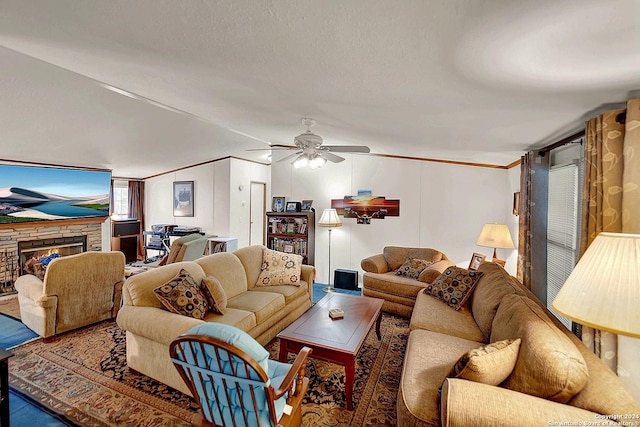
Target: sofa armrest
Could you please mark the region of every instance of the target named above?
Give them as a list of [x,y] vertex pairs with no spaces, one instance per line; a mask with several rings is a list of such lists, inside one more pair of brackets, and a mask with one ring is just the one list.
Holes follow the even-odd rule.
[[361,267],[365,272],[378,273],[385,273],[389,271],[389,267],[386,260],[382,254],[378,254],[373,256],[366,258],[361,261]]
[[308,285],[308,290],[310,295],[313,295],[313,285],[315,278],[316,274],[316,270],[315,266],[307,265],[303,264],[301,267],[301,280],[305,281]]
[[15,287],[20,297],[28,299],[35,302],[42,307],[54,307],[57,303],[57,296],[50,296],[44,295],[44,284],[42,280],[33,275],[23,275],[18,278],[15,283]]
[[434,281],[449,267],[455,265],[454,262],[447,259],[442,260],[432,264],[428,267],[423,270],[418,278],[419,281],[430,284]]
[[503,388],[461,379],[447,378],[443,385],[441,396],[441,426],[449,427],[508,426],[520,426],[524,425],[537,426],[560,425],[563,421],[569,425],[585,425],[587,421],[595,423],[602,420],[597,413]]

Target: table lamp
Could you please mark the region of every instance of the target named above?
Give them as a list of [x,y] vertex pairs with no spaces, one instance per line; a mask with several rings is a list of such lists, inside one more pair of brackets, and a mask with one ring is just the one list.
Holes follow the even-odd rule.
[[329,254],[328,263],[329,271],[328,286],[322,289],[325,292],[334,292],[335,290],[334,286],[331,283],[331,270],[330,266],[331,258],[331,232],[333,227],[339,227],[343,225],[337,213],[336,209],[324,209],[320,219],[318,222],[318,225],[324,227],[328,227],[329,237]]
[[487,247],[493,247],[494,249],[492,261],[504,267],[507,261],[497,258],[496,248],[513,249],[514,246],[508,226],[503,224],[485,224],[477,241],[477,245]]
[[551,305],[557,312],[582,325],[617,334],[640,338],[640,234],[600,233],[590,245],[579,261]]

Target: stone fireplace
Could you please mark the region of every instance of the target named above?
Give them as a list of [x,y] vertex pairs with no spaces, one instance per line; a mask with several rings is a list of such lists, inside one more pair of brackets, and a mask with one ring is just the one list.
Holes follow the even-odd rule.
[[43,280],[47,265],[55,258],[65,256],[81,253],[86,251],[87,243],[87,235],[78,235],[74,236],[40,239],[22,241],[18,242],[18,259],[20,271],[20,275],[27,274],[31,274]]
[[102,224],[104,218],[98,219],[81,219],[23,223],[0,225],[0,293],[12,292],[13,284],[19,275],[26,274],[32,274],[44,277],[44,268],[34,267],[42,272],[38,275],[33,271],[25,271],[24,267],[27,263],[34,264],[33,257],[37,260],[48,255],[56,248],[60,256],[64,256],[87,251],[102,251]]

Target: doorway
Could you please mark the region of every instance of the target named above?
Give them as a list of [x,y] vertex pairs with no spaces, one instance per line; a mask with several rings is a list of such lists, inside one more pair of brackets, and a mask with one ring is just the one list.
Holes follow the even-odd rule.
[[250,228],[249,245],[264,245],[265,241],[266,203],[265,205],[266,195],[266,183],[262,182],[253,182],[252,180],[250,190]]

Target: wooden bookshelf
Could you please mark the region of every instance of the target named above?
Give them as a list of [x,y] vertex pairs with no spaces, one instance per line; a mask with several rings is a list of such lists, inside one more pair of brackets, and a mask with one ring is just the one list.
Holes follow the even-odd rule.
[[267,247],[277,251],[299,254],[303,256],[303,263],[309,265],[314,265],[315,241],[315,212],[267,212]]

